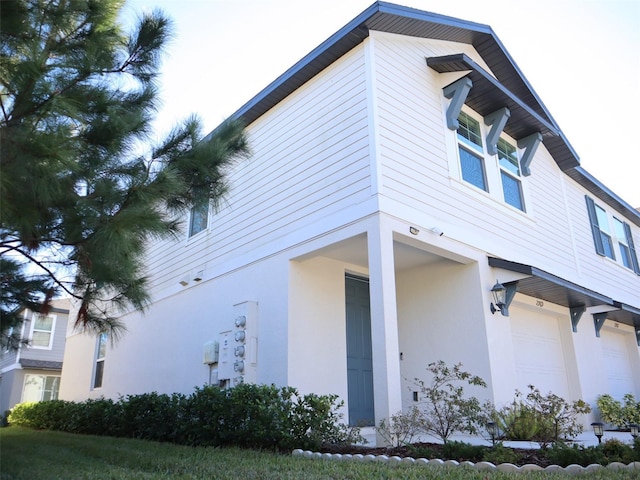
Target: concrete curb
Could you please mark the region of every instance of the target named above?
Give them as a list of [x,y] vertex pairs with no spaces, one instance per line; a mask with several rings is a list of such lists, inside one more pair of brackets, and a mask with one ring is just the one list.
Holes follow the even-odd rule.
[[291,455],[311,459],[321,459],[337,461],[368,462],[388,463],[392,465],[407,464],[425,467],[448,468],[454,468],[458,467],[471,468],[478,470],[489,470],[513,473],[539,472],[561,472],[571,474],[578,474],[592,472],[603,469],[616,470],[640,471],[640,462],[633,462],[627,465],[619,462],[613,462],[606,466],[595,464],[585,467],[574,464],[564,467],[553,465],[543,468],[534,464],[527,464],[522,466],[506,463],[495,465],[489,462],[464,462],[460,463],[454,460],[428,459],[422,458],[414,459],[410,457],[401,458],[394,456],[390,457],[386,455],[338,454],[322,453],[299,449],[294,449]]

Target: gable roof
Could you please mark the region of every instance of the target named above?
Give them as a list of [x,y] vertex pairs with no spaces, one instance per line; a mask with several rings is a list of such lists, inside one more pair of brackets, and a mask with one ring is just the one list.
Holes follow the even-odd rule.
[[377,1],[282,74],[233,114],[232,118],[240,118],[248,125],[258,118],[367,38],[371,30],[417,37],[471,44],[481,56],[504,89],[512,94],[537,115],[540,120],[553,128],[547,130],[543,142],[561,170],[593,194],[621,212],[635,224],[640,226],[640,213],[582,168],[577,154],[490,26],[424,11],[381,1]]

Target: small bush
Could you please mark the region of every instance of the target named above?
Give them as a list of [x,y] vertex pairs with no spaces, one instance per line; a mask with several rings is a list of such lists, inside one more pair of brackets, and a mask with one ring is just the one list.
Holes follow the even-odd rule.
[[497,408],[488,401],[483,407],[484,414],[477,417],[478,424],[485,424],[489,421],[496,422],[501,432],[500,438],[508,440],[535,441],[540,443],[543,447],[551,443],[574,438],[583,431],[583,425],[578,419],[580,415],[589,413],[591,409],[589,405],[582,400],[569,402],[551,392],[543,396],[533,385],[529,385],[529,393],[525,396],[517,390],[513,403],[501,408]]
[[637,401],[631,393],[623,395],[623,403],[614,399],[608,394],[601,395],[597,400],[597,405],[603,421],[614,425],[620,428],[627,428],[630,423],[640,424],[640,402]]
[[486,449],[483,454],[482,460],[493,463],[494,465],[498,465],[504,463],[509,463],[516,464],[520,460],[520,456],[517,452],[510,448],[506,447],[500,443],[497,443],[494,447]]
[[452,441],[443,445],[443,457],[451,459],[456,459],[462,461],[478,462],[482,460],[488,447],[468,444],[464,442]]
[[559,442],[552,445],[546,452],[547,457],[551,463],[564,467],[573,464],[577,464],[585,467],[591,464],[600,464],[604,465],[608,464],[606,457],[600,448],[592,446],[586,447],[575,445],[570,446],[562,442]]
[[608,463],[615,462],[621,462],[627,464],[633,462],[635,459],[635,453],[633,448],[629,445],[625,444],[619,440],[615,439],[608,439],[601,444],[599,448],[600,448],[607,459]]
[[446,443],[451,435],[457,432],[463,432],[473,434],[477,433],[477,427],[482,408],[477,398],[473,397],[467,397],[464,392],[464,385],[486,387],[486,384],[483,379],[463,370],[460,363],[449,368],[443,360],[427,365],[427,371],[432,376],[429,383],[417,378],[413,381],[420,393],[421,430],[427,433],[434,434]]
[[419,409],[415,406],[410,408],[407,413],[400,412],[391,416],[388,422],[384,418],[375,429],[387,444],[396,447],[406,445],[412,443],[413,439],[421,432],[422,415]]
[[422,445],[411,444],[407,445],[408,451],[411,457],[416,458],[422,458],[431,459],[436,458],[440,455],[436,451],[426,446]]

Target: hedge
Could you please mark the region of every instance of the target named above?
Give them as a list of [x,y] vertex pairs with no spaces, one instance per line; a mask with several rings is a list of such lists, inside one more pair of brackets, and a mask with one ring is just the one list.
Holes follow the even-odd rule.
[[16,405],[7,416],[9,424],[39,429],[54,430],[73,433],[123,437],[201,446],[235,446],[286,451],[294,448],[315,449],[327,444],[344,444],[362,440],[357,429],[351,429],[339,421],[343,416],[336,411],[343,405],[335,395],[300,395],[295,388],[248,384],[242,384],[229,390],[211,386],[197,387],[192,394],[160,394],[156,392],[122,397],[116,401],[104,398],[75,402],[60,400]]

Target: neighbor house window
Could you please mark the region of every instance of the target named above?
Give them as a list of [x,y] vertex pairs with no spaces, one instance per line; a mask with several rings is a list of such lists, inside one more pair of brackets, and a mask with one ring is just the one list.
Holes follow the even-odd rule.
[[609,213],[603,208],[595,203],[590,197],[586,196],[586,201],[596,252],[600,255],[607,257],[620,263],[640,275],[640,269],[629,224],[620,220]]
[[38,313],[34,313],[30,338],[31,339],[30,346],[34,348],[50,349],[52,348],[56,317],[52,315],[43,315]]
[[93,388],[102,388],[105,359],[108,337],[108,333],[101,333],[98,338],[96,353],[96,358]]
[[208,224],[209,208],[208,202],[203,203],[192,208],[190,213],[189,234],[190,237],[206,229]]
[[38,402],[58,399],[58,395],[60,379],[60,376],[51,376],[30,374],[26,374],[25,377],[21,402]]
[[461,175],[463,180],[485,191],[488,191],[483,154],[483,147],[480,126],[479,122],[464,112],[461,112],[458,118],[459,126],[457,131],[457,135],[459,142],[459,152]]
[[525,211],[520,174],[520,169],[517,151],[516,147],[502,138],[497,141],[497,148],[504,199],[506,203],[522,211]]

